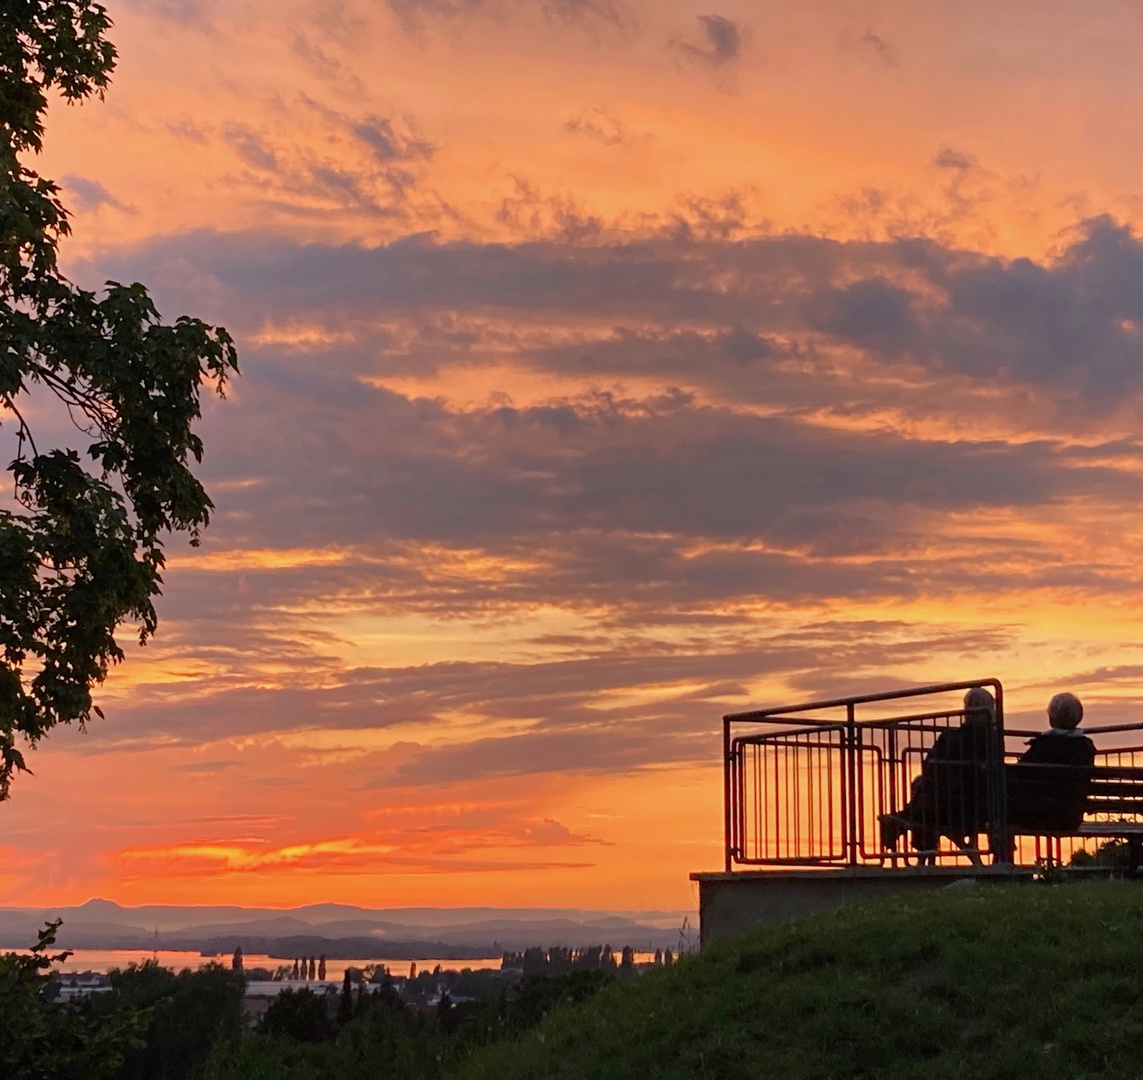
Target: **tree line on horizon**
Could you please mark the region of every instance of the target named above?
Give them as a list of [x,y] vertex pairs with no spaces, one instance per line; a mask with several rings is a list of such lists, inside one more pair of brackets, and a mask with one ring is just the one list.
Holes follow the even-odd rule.
[[[520,970],[525,974],[562,974],[577,970],[628,971],[635,967],[635,949],[628,944],[622,947],[617,961],[615,951],[610,944],[584,948],[574,948],[555,946],[547,948],[533,947],[520,951],[504,951],[502,958],[502,969]],[[670,949],[655,948],[652,966],[670,966],[674,961],[674,955]]]

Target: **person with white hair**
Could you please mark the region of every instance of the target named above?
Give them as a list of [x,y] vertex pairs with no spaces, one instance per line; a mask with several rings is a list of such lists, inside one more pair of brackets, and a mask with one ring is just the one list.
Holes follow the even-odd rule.
[[936,863],[941,836],[949,837],[974,864],[980,865],[977,837],[987,828],[989,783],[1001,783],[1003,755],[1002,735],[996,721],[996,705],[992,694],[984,687],[972,687],[964,695],[964,724],[942,731],[924,759],[920,773],[913,781],[909,803],[898,813],[880,815],[880,830],[883,850],[895,850],[900,835],[907,831],[923,865]]
[[1059,835],[1073,833],[1082,820],[1090,783],[1089,770],[1095,759],[1095,746],[1079,726],[1084,714],[1082,703],[1073,693],[1063,692],[1052,696],[1047,709],[1050,728],[1029,740],[1027,749],[1018,760],[1017,766],[1035,766],[1035,769],[1017,769],[1008,790],[1008,818],[1010,831],[1036,835]]
[[1069,692],[1062,692],[1052,696],[1047,708],[1050,726],[1045,735],[1063,734],[1074,737],[1078,735],[1082,737],[1082,731],[1078,726],[1082,720],[1084,712],[1082,704],[1076,696]]

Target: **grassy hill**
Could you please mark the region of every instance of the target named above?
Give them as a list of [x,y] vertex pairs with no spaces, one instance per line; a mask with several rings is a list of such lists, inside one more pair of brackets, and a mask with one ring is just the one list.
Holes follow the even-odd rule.
[[477,1050],[457,1075],[458,1080],[538,1080],[550,1077],[598,1078],[602,1080],[760,1077],[787,1080],[935,1078],[1131,1078],[1143,1078],[1143,887],[1119,882],[1077,885],[996,886],[881,902],[764,929],[745,939],[716,945],[676,966],[612,985],[582,1005],[557,1010],[519,1040]]

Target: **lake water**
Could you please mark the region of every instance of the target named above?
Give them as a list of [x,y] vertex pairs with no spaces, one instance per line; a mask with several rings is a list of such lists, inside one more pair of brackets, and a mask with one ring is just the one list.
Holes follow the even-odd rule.
[[[232,956],[205,957],[194,951],[110,949],[106,950],[76,949],[67,960],[56,966],[56,970],[66,973],[89,971],[105,973],[113,968],[124,968],[129,964],[155,959],[164,967],[177,971],[186,968],[195,970],[214,959],[229,966]],[[439,964],[444,969],[500,970],[501,957],[477,959],[417,959],[413,960],[363,959],[326,960],[326,980],[342,981],[346,968],[363,968],[368,964],[385,965],[393,976],[408,976],[411,963],[416,963],[417,971],[432,970]],[[287,961],[258,954],[246,954],[243,961],[247,969],[261,967],[274,971]]]

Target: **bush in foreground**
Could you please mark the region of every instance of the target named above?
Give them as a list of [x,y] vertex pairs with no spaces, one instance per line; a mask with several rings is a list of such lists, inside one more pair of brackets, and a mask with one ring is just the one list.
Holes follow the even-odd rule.
[[586,970],[556,976],[534,975],[486,1000],[443,1006],[434,1019],[404,1005],[392,990],[381,988],[357,1001],[354,1018],[337,1026],[330,1021],[327,1002],[307,990],[285,990],[267,1012],[258,1030],[238,1040],[219,1041],[203,1074],[206,1080],[326,1080],[432,1080],[448,1075],[479,1046],[515,1037],[534,1028],[548,1015],[591,998],[611,979],[602,971]]
[[133,1009],[117,1006],[96,1018],[89,1009],[56,1002],[50,972],[52,962],[67,955],[52,956],[50,952],[60,923],[47,924],[29,955],[10,953],[0,955],[0,1076],[5,1080],[53,1080],[64,1077],[82,1077],[86,1080],[109,1080],[117,1075],[126,1055],[138,1046],[143,1021]]

